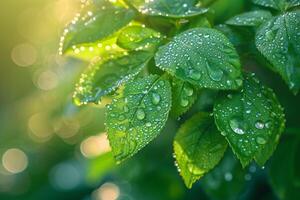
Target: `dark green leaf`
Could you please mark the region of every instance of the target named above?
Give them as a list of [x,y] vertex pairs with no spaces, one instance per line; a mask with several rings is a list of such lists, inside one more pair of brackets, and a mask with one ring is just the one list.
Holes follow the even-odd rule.
[[286,13],[280,16],[272,18],[271,20],[261,26],[256,35],[256,45],[258,49],[267,59],[273,66],[272,69],[280,74],[285,81],[286,81],[290,88],[294,93],[297,93],[300,87],[300,12],[298,11],[296,12],[292,12]]
[[175,37],[170,43],[160,48],[155,57],[156,65],[160,68],[181,79],[202,88],[223,89],[238,89],[242,84],[242,80],[241,67],[239,57],[236,51],[225,35],[215,29],[203,28],[196,28],[184,32]]
[[162,37],[160,33],[148,28],[141,26],[136,25],[134,26],[130,26],[123,29],[120,33],[118,37],[117,44],[121,47],[125,49],[132,50],[144,50],[156,48],[161,42],[162,41]]
[[246,74],[246,78],[244,82],[243,89],[239,92],[231,93],[227,95],[222,95],[215,104],[214,111],[215,120],[218,128],[224,136],[225,136],[234,152],[240,160],[244,167],[254,158],[261,166],[272,155],[281,134],[284,128],[285,121],[284,118],[283,110],[276,98],[272,90],[261,85],[257,78],[252,74]]
[[146,0],[133,0],[132,3],[142,14],[153,16],[160,16],[173,18],[177,18],[190,17],[206,13],[208,9],[198,6],[196,0],[175,0],[177,1],[171,0],[150,0],[152,1]]
[[183,81],[179,79],[173,78],[172,83],[172,107],[171,114],[175,117],[177,117],[187,112],[194,103],[196,101],[198,93],[197,88],[191,84],[185,81]]
[[261,10],[257,10],[255,11],[247,12],[236,16],[226,21],[226,24],[236,26],[258,26],[272,17],[272,14],[268,11]]
[[134,155],[156,137],[160,132],[166,123],[171,106],[171,87],[169,82],[162,76],[153,75],[140,79],[135,80],[126,84],[124,90],[120,89],[118,94],[114,99],[107,109],[106,121],[107,125],[108,136],[112,150],[117,162],[120,162]]
[[188,188],[191,188],[193,183],[202,177],[206,173],[215,167],[219,162],[223,156],[225,151],[227,147],[227,142],[220,134],[215,126],[213,119],[209,114],[205,113],[198,113],[182,125],[176,135],[174,142],[174,151],[176,159],[180,173],[184,180],[185,184]]
[[74,94],[74,102],[79,105],[84,104],[91,102],[98,103],[102,97],[109,94],[114,91],[122,84],[130,80],[134,77],[147,65],[148,61],[152,58],[152,54],[148,53],[144,51],[138,51],[123,55],[125,54],[118,55],[114,58],[102,59],[92,64],[86,72],[82,74],[80,79],[76,86]]
[[252,0],[254,4],[260,5],[265,7],[269,7],[275,9],[283,11],[289,8],[295,7],[300,5],[300,0]]
[[111,4],[108,1],[105,0],[101,1],[97,1],[97,3],[89,9],[85,9],[81,15],[75,17],[70,25],[65,29],[64,34],[61,40],[60,52],[63,53],[70,49],[75,48],[73,49],[80,48],[80,45],[97,41],[110,36],[118,30],[126,25],[133,19],[135,15],[134,11],[122,7],[118,7]]

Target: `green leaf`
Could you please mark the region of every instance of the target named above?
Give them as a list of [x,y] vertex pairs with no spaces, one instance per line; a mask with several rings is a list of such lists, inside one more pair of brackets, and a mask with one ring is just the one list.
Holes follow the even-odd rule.
[[177,165],[181,175],[183,177],[185,184],[188,188],[191,188],[193,183],[202,177],[206,173],[215,167],[219,162],[223,156],[225,151],[227,147],[227,143],[225,139],[220,134],[215,126],[213,119],[208,113],[198,113],[191,118],[182,125],[176,135],[174,142],[174,151]]
[[255,41],[257,49],[263,54],[272,65],[272,69],[281,75],[282,77],[289,86],[290,89],[295,93],[297,93],[300,87],[300,25],[300,12],[298,11],[296,12],[292,12],[286,13],[280,16],[272,18],[271,20],[261,26],[256,35],[256,41]]
[[132,156],[145,146],[158,135],[166,123],[171,106],[171,87],[169,81],[165,79],[165,76],[160,77],[156,75],[150,75],[150,76],[132,81],[126,84],[124,90],[119,90],[112,103],[108,106],[106,118],[108,136],[113,153],[118,163]]
[[161,34],[149,28],[147,28],[143,26],[139,26],[135,25],[136,26],[130,26],[123,29],[120,33],[118,37],[117,44],[121,47],[125,49],[132,50],[146,50],[155,48],[161,43],[162,39],[163,39]]
[[185,81],[183,81],[179,79],[173,78],[172,83],[172,104],[171,115],[175,117],[177,117],[187,112],[194,103],[196,101],[198,94],[197,88],[191,84]]
[[259,80],[252,74],[246,74],[246,78],[244,82],[243,89],[239,92],[230,93],[227,95],[220,96],[214,107],[214,114],[216,123],[218,128],[224,136],[225,136],[234,152],[240,160],[244,168],[254,158],[261,166],[272,155],[281,134],[284,128],[285,121],[284,118],[283,110],[276,98],[272,90],[260,84]]
[[130,80],[136,76],[147,65],[148,61],[152,58],[152,54],[144,51],[137,51],[135,52],[130,52],[128,55],[126,54],[117,55],[115,58],[101,59],[90,66],[86,72],[82,74],[79,81],[76,86],[73,98],[74,98],[74,102],[78,105],[85,104],[90,102],[97,103],[101,100],[102,97],[109,94],[114,91],[122,84]]
[[272,14],[268,11],[261,10],[257,10],[255,11],[247,12],[233,17],[226,21],[226,24],[236,26],[258,26],[272,17]]
[[254,4],[260,5],[265,7],[269,7],[275,9],[283,11],[293,7],[299,6],[300,4],[300,0],[252,0]]
[[107,1],[103,0],[93,4],[91,8],[89,7],[85,9],[80,15],[75,17],[72,22],[65,30],[60,43],[60,53],[63,53],[70,49],[74,47],[77,48],[78,45],[94,42],[105,38],[109,36],[117,31],[121,28],[128,24],[134,18],[135,14],[133,10],[128,9],[121,7],[115,6]]
[[197,5],[196,6],[197,2],[196,0],[176,0],[178,1],[170,0],[155,0],[151,1],[147,0],[133,0],[132,3],[139,11],[141,13],[145,15],[154,16],[161,16],[165,17],[176,18],[191,17],[206,13],[208,10],[207,8],[203,8]]
[[170,74],[199,87],[203,88],[220,89],[238,89],[242,84],[242,80],[241,67],[238,54],[225,35],[215,29],[203,28],[196,28],[184,32],[175,37],[170,43],[164,46],[160,47],[155,57],[156,65],[160,68],[170,73]]
[[82,44],[79,46],[74,46],[70,49],[66,50],[65,55],[69,56],[83,60],[90,62],[92,60],[101,57],[99,58],[104,58],[108,57],[112,54],[120,54],[125,53],[125,50],[116,45],[117,39],[117,33],[116,33],[111,36],[105,38],[105,39],[101,40],[91,43]]

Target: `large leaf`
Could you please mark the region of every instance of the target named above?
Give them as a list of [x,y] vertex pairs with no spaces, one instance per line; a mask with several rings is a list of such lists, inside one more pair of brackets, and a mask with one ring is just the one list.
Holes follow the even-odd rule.
[[82,13],[74,18],[72,22],[65,30],[60,43],[60,54],[65,52],[73,47],[77,48],[78,45],[84,44],[97,41],[101,39],[105,38],[109,36],[130,22],[134,18],[135,14],[132,10],[121,7],[115,6],[106,0],[98,1],[88,8],[84,9]]
[[141,79],[135,80],[126,84],[124,90],[119,89],[119,94],[115,97],[112,103],[108,106],[106,120],[108,135],[113,154],[118,162],[120,162],[132,156],[154,139],[160,132],[166,123],[171,106],[171,87],[169,81],[164,78],[164,76],[160,77],[156,75],[152,75]]
[[252,0],[254,4],[260,5],[265,7],[269,7],[275,9],[284,11],[285,10],[293,7],[298,6],[300,5],[300,0]]
[[174,151],[176,160],[180,173],[183,178],[185,183],[188,188],[191,188],[193,183],[202,177],[206,173],[216,166],[222,158],[227,147],[227,142],[223,137],[218,131],[214,123],[213,117],[212,117],[207,113],[198,113],[182,125],[176,135],[174,142]]
[[148,61],[152,58],[152,54],[144,51],[138,51],[134,52],[130,52],[127,56],[127,54],[117,55],[116,58],[101,59],[97,62],[93,63],[86,72],[82,74],[79,81],[76,86],[73,98],[75,103],[79,105],[89,103],[89,102],[98,103],[102,97],[109,94],[114,91],[122,84],[130,80],[134,77],[147,65]]
[[170,43],[160,48],[155,57],[156,65],[160,68],[181,79],[199,87],[217,89],[238,89],[242,84],[242,80],[241,67],[238,54],[225,35],[215,29],[203,28],[196,28],[184,32],[175,37]]
[[207,8],[203,8],[197,5],[196,6],[197,2],[196,0],[175,0],[177,1],[171,0],[133,0],[132,3],[142,14],[153,16],[160,16],[174,18],[190,17],[202,14],[207,12],[208,10]]
[[272,155],[281,134],[284,128],[284,117],[283,110],[276,98],[272,90],[261,85],[257,78],[253,74],[249,75],[247,73],[243,88],[240,92],[236,92],[220,96],[220,97],[215,104],[214,111],[215,120],[218,128],[224,136],[225,136],[234,152],[240,160],[243,166],[246,166],[254,157],[260,165],[263,165],[266,160]]
[[149,28],[142,26],[134,25],[136,26],[130,26],[123,29],[120,33],[118,37],[117,44],[121,47],[130,50],[146,50],[156,48],[161,42],[163,38],[161,34]]
[[264,22],[272,17],[272,14],[268,11],[261,10],[257,10],[255,11],[247,12],[233,17],[226,21],[226,24],[236,26],[258,26],[262,24]]
[[171,114],[175,117],[177,117],[183,114],[189,110],[196,100],[198,95],[198,92],[197,88],[188,82],[175,78],[173,78],[172,83],[172,107]]
[[298,11],[296,12],[292,12],[286,13],[280,16],[272,18],[271,20],[261,26],[256,35],[256,45],[258,49],[267,59],[272,65],[272,69],[279,73],[289,86],[291,90],[295,93],[297,93],[300,87],[300,21],[300,12]]

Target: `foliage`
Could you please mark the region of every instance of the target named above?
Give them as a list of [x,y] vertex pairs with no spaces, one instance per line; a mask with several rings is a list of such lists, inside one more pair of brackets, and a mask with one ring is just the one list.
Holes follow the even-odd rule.
[[[187,187],[191,187],[193,183],[212,170],[222,158],[228,144],[244,168],[254,159],[262,167],[275,151],[285,127],[285,119],[283,110],[273,90],[260,81],[250,68],[245,68],[247,62],[257,62],[262,67],[266,67],[279,74],[295,95],[300,88],[300,13],[297,9],[300,1],[285,1],[253,0],[252,10],[234,16],[221,24],[216,24],[213,10],[216,3],[212,1],[183,0],[174,2],[169,0],[151,1],[136,0],[132,1],[117,1],[95,0],[86,6],[79,17],[67,27],[61,42],[61,52],[80,58],[88,58],[92,63],[82,75],[76,86],[73,100],[79,105],[90,103],[102,103],[105,96],[111,100],[106,110],[106,125],[109,139],[115,159],[119,163],[131,157],[157,137],[169,119],[185,116],[186,122],[181,125],[174,139],[174,153],[179,170]],[[204,112],[200,110],[191,118],[184,114],[193,109],[193,105],[197,98],[211,92],[216,93],[211,106]],[[90,53],[84,50],[90,48]]]

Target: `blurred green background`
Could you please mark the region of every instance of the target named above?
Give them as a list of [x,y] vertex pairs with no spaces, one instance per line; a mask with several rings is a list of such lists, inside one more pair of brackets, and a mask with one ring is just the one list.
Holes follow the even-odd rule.
[[[160,137],[149,145],[139,154],[120,166],[116,166],[110,153],[110,148],[106,137],[104,125],[104,111],[102,105],[76,108],[71,102],[72,91],[79,74],[88,64],[76,60],[59,56],[57,52],[59,39],[64,27],[79,10],[83,0],[0,0],[1,45],[0,49],[1,81],[0,115],[0,199],[7,200],[13,199],[52,200],[111,200],[118,199],[125,200],[135,199],[139,200],[198,199],[279,199],[300,199],[300,166],[298,156],[300,152],[299,131],[299,107],[300,97],[291,95],[280,78],[267,70],[254,68],[258,74],[269,73],[264,81],[276,90],[287,113],[289,132],[285,134],[277,151],[266,167],[262,169],[254,164],[243,170],[231,152],[227,152],[219,166],[194,186],[192,190],[187,190],[177,172],[172,155],[172,140],[180,122],[186,119],[170,120]],[[249,2],[241,0],[224,0],[215,7],[219,22],[245,9]],[[208,92],[201,96],[196,105],[197,109],[208,110],[214,94]]]

